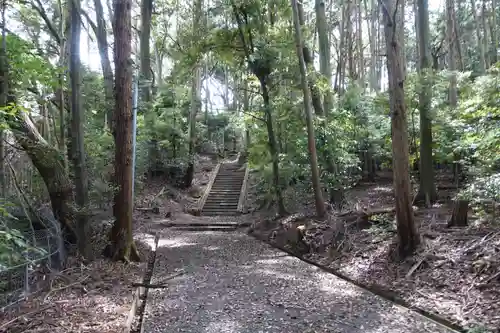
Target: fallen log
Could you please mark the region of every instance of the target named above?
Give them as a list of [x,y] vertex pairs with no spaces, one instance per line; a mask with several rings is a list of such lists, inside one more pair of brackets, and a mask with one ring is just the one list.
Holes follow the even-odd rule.
[[354,226],[359,229],[363,229],[368,228],[371,226],[370,218],[375,215],[390,214],[395,212],[395,207],[385,207],[387,208],[382,208],[370,210],[366,209],[355,211],[350,211],[335,215],[343,221],[347,223],[347,229]]

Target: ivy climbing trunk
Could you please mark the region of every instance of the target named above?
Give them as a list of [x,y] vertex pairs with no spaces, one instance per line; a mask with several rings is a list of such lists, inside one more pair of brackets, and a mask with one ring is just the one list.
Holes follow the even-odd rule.
[[115,73],[115,104],[114,121],[115,129],[114,133],[115,147],[115,170],[114,179],[117,190],[114,199],[113,211],[115,219],[109,238],[110,243],[105,250],[104,254],[116,260],[131,261],[139,261],[140,257],[133,240],[132,227],[133,198],[132,193],[132,128],[133,124],[132,103],[132,67],[130,62],[132,45],[131,26],[131,0],[114,0],[113,4],[114,10],[114,24],[115,46],[114,51]]
[[71,112],[72,148],[73,156],[71,156],[74,168],[76,195],[77,212],[76,217],[76,228],[78,239],[78,247],[81,255],[87,258],[91,255],[87,241],[88,217],[87,213],[88,197],[88,182],[87,171],[85,161],[84,135],[83,131],[84,113],[81,103],[81,78],[80,43],[81,27],[80,4],[80,0],[74,0],[70,2],[71,4],[71,30],[70,53],[70,75],[71,93],[70,97],[71,105]]
[[391,117],[393,170],[397,227],[398,239],[399,239],[398,250],[400,256],[403,257],[410,254],[415,250],[419,243],[419,236],[415,225],[413,212],[411,202],[411,191],[409,173],[409,161],[408,140],[406,110],[404,90],[404,70],[399,33],[403,33],[403,29],[402,20],[397,20],[397,11],[400,7],[395,5],[397,0],[383,0],[383,5],[384,26],[386,45],[388,78],[389,82],[389,96]]

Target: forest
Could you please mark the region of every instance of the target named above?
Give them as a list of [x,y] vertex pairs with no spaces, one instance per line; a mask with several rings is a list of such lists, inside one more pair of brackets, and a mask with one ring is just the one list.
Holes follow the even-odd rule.
[[[326,269],[461,332],[498,332],[500,325],[500,49],[500,7],[496,0],[195,0],[184,2],[177,0],[1,0],[0,89],[0,332],[116,332],[130,304],[131,286],[147,271],[156,234],[176,223],[189,225],[202,221],[233,221],[259,240]],[[232,200],[230,196],[210,198],[217,175],[240,174],[244,186],[237,184],[234,197],[239,213],[221,217],[211,200]],[[233,158],[243,169],[222,169]],[[90,314],[87,309],[104,306],[108,310]],[[53,311],[49,323],[42,311]]]

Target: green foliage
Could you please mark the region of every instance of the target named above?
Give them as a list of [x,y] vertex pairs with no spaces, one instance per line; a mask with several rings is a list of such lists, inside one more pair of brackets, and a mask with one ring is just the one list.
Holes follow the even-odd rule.
[[28,257],[41,257],[47,254],[44,249],[38,248],[33,246],[31,241],[27,239],[19,228],[20,224],[17,218],[8,213],[5,207],[0,207],[0,271],[6,270],[12,267],[29,262]]

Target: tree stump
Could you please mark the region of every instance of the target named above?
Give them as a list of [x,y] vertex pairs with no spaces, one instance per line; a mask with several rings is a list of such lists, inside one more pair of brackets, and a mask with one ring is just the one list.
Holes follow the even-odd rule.
[[468,225],[468,217],[469,201],[467,200],[456,200],[453,208],[452,215],[448,222],[448,227],[456,226],[457,227],[464,227]]

